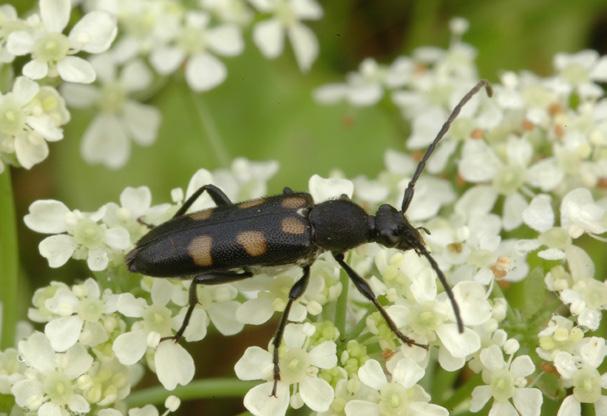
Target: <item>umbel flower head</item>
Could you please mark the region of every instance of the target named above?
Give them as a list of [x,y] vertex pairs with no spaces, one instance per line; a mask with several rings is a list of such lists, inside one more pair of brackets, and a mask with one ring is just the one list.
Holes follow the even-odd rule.
[[9,35],[7,42],[7,51],[15,55],[31,55],[31,59],[23,68],[23,74],[32,79],[39,79],[60,76],[65,82],[92,83],[95,79],[95,72],[91,65],[84,59],[74,55],[82,51],[90,53],[100,53],[106,51],[110,46],[117,34],[117,30],[115,18],[106,12],[98,11],[93,11],[83,16],[74,26],[68,35],[62,34],[70,18],[72,8],[71,0],[40,0],[38,13],[31,18],[27,29],[15,31]]

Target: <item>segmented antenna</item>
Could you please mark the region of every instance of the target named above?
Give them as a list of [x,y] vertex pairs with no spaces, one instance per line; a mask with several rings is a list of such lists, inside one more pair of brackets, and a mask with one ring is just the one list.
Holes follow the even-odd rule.
[[489,97],[492,96],[492,90],[488,81],[484,80],[480,80],[458,103],[454,108],[446,121],[441,128],[434,140],[427,149],[425,154],[418,164],[414,173],[405,191],[401,207],[401,211],[405,213],[413,197],[415,184],[425,167],[426,162],[430,157],[440,141],[449,129],[452,123],[456,118],[465,104],[482,88],[485,88],[486,92]]
[[439,267],[437,263],[424,246],[423,245],[416,247],[416,250],[425,257],[430,263],[432,267],[437,274],[440,281],[443,286],[446,293],[450,301],[453,310],[457,325],[458,330],[459,334],[464,332],[464,326],[460,311],[459,306],[456,300],[453,292],[447,281],[445,276]]

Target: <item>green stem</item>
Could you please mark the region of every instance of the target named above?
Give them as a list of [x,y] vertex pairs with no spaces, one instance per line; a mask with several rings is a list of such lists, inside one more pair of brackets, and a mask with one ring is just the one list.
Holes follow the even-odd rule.
[[181,386],[172,391],[168,391],[160,386],[144,389],[133,393],[125,400],[130,407],[140,407],[149,404],[157,405],[162,404],[169,395],[174,395],[184,401],[193,399],[243,397],[249,389],[259,383],[257,382],[241,381],[236,379],[222,378],[213,379],[197,380],[185,386]]
[[349,279],[346,273],[341,269],[340,281],[342,286],[342,290],[338,298],[335,313],[335,325],[339,331],[341,344],[347,341],[346,336],[346,325],[347,309],[349,286]]
[[14,347],[16,326],[18,317],[17,304],[18,276],[18,246],[15,214],[10,171],[7,166],[5,173],[0,174],[0,279],[2,290],[0,290],[1,313],[2,319],[0,331],[0,348],[4,349],[10,347]]
[[191,89],[191,98],[198,117],[198,121],[217,159],[222,166],[228,166],[230,161],[230,157],[217,128],[210,112],[201,97],[196,95]]

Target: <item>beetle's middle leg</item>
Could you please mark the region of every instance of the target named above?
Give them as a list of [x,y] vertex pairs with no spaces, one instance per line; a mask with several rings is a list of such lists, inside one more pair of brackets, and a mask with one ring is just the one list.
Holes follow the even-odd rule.
[[279,348],[281,344],[284,331],[288,318],[289,313],[293,304],[298,298],[302,296],[306,289],[309,280],[310,272],[310,266],[305,266],[303,269],[303,276],[294,284],[290,290],[287,304],[279,322],[273,341],[273,361],[274,371],[273,375],[274,381],[273,387],[271,395],[276,397],[277,384],[280,379],[279,356]]
[[362,295],[363,294],[376,307],[394,334],[403,342],[410,346],[414,345],[422,348],[427,349],[427,345],[417,343],[412,339],[402,333],[392,319],[378,301],[369,284],[350,267],[344,260],[344,255],[341,253],[332,253],[335,259],[346,272],[351,280]]
[[221,206],[232,205],[233,203],[221,189],[214,185],[209,184],[201,187],[192,194],[183,204],[175,214],[173,218],[179,217],[185,213],[190,207],[205,191],[209,193],[214,202],[217,206]]
[[251,277],[253,274],[249,271],[246,270],[242,272],[234,272],[230,271],[222,272],[211,272],[195,276],[192,281],[189,290],[189,306],[187,310],[181,326],[174,336],[164,338],[161,340],[170,339],[177,341],[182,337],[190,321],[193,312],[198,303],[197,291],[197,287],[199,284],[206,285],[213,285],[227,283],[236,281]]

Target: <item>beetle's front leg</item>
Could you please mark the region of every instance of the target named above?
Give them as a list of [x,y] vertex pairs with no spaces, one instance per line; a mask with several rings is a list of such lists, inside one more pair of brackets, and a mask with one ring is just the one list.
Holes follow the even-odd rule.
[[288,301],[279,323],[276,333],[273,340],[273,361],[274,371],[273,376],[274,382],[271,395],[276,397],[277,384],[280,379],[279,354],[279,348],[281,344],[284,331],[288,318],[289,313],[293,304],[298,298],[302,296],[306,289],[309,280],[310,270],[310,266],[305,266],[303,269],[303,275],[290,289]]
[[189,290],[189,306],[187,310],[182,324],[177,332],[174,336],[161,338],[161,341],[171,339],[177,342],[183,335],[190,321],[193,312],[198,302],[197,291],[197,287],[199,284],[206,285],[213,285],[227,283],[240,280],[251,277],[252,273],[248,271],[240,272],[235,272],[228,271],[224,272],[211,272],[195,276],[192,281]]
[[427,345],[417,343],[412,339],[403,334],[385,310],[378,301],[369,284],[350,267],[344,260],[344,255],[341,253],[332,253],[335,259],[346,272],[355,286],[367,299],[371,301],[378,310],[394,334],[403,342],[410,346],[414,345],[425,349],[429,349]]
[[201,196],[204,191],[208,192],[211,197],[216,205],[219,206],[231,205],[233,204],[224,192],[219,188],[212,184],[208,184],[201,187],[192,194],[184,203],[175,214],[173,218],[179,217],[184,214],[197,199]]

